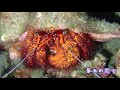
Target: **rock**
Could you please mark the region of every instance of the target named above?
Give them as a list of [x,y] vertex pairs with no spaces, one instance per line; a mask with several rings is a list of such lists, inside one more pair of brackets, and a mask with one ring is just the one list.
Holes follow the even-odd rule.
[[12,44],[12,45],[9,49],[9,53],[10,59],[13,59],[14,60],[18,58],[21,58],[22,53],[21,52],[21,42],[19,42]]
[[120,77],[120,49],[119,49],[116,55],[115,66],[117,70],[115,74],[116,75],[119,77]]
[[27,69],[16,69],[14,73],[14,77],[17,78],[31,78],[31,70],[26,68]]
[[1,15],[0,20],[1,24],[0,29],[0,37],[2,38],[0,38],[3,42],[7,42],[14,41],[25,31],[26,26],[28,22],[29,14],[29,12],[1,12],[0,15]]
[[75,12],[33,12],[35,13],[31,13],[30,16],[33,18],[30,18],[30,22],[29,24],[34,27],[39,28],[48,28],[52,27],[57,28],[70,28],[75,29],[79,31],[84,31],[85,27],[85,23],[86,23],[87,16],[85,12],[79,12],[81,13]]

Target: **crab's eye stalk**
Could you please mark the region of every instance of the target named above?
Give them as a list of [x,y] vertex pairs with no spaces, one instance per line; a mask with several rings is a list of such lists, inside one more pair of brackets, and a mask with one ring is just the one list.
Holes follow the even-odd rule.
[[50,53],[51,55],[55,55],[56,53],[56,51],[52,49],[50,49]]
[[68,29],[65,29],[63,32],[64,36],[65,35],[68,33]]
[[35,32],[34,34],[35,36],[39,36],[39,33]]

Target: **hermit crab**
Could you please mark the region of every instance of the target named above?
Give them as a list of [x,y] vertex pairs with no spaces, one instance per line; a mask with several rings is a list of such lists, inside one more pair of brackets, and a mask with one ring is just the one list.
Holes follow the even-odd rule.
[[67,29],[56,29],[52,28],[44,30],[40,29],[36,29],[29,28],[27,34],[26,38],[21,42],[21,46],[22,58],[23,59],[34,49],[33,53],[30,55],[28,57],[25,61],[25,63],[26,67],[30,68],[34,68],[47,67],[49,66],[54,68],[63,69],[69,68],[77,64],[78,60],[75,58],[84,59],[89,59],[92,55],[94,53],[92,53],[95,47],[95,43],[91,38],[89,34],[85,33],[77,33],[71,30]]
[[[19,39],[19,46],[21,51],[18,52],[21,54],[22,59],[26,58],[26,60],[24,62],[25,66],[29,68],[40,68],[45,67],[43,68],[50,67],[60,69],[67,69],[76,65],[80,59],[81,61],[84,60],[90,59],[94,54],[94,52],[96,48],[96,42],[94,41],[105,41],[109,40],[113,38],[120,38],[120,36],[119,34],[109,33],[100,34],[92,33],[87,33],[77,32],[74,30],[66,28],[67,29],[55,28],[37,29],[29,26],[27,29],[27,30]],[[14,53],[14,60],[17,56],[21,56],[17,54],[16,53],[16,57]],[[12,59],[12,56],[10,52],[10,56]]]

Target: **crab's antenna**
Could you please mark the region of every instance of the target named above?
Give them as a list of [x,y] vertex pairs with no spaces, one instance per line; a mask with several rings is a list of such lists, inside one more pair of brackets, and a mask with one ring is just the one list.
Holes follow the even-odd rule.
[[[85,64],[78,58],[70,51],[70,52],[72,55],[72,57],[73,55],[75,59],[76,58],[83,66],[87,68]],[[99,75],[92,71],[91,71],[96,77],[101,78]]]
[[[87,68],[87,66],[77,57],[69,50],[69,51],[73,57],[77,59],[83,66]],[[99,75],[92,71],[91,71],[97,78],[101,78]],[[67,45],[66,44],[66,46],[67,46]]]
[[1,78],[4,78],[6,77],[11,73],[19,66],[32,54],[35,50],[35,48],[33,48],[31,52],[20,62],[11,70],[6,74]]

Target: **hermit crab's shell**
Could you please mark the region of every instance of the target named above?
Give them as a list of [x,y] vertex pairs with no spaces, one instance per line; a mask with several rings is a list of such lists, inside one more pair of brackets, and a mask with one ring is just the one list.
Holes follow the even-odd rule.
[[27,36],[23,42],[22,47],[22,51],[23,55],[22,53],[22,58],[28,57],[27,58],[25,61],[25,65],[30,68],[36,68],[44,66],[46,63],[46,44],[47,40],[49,40],[48,36],[45,34],[48,34],[44,31],[38,30],[29,30]]

